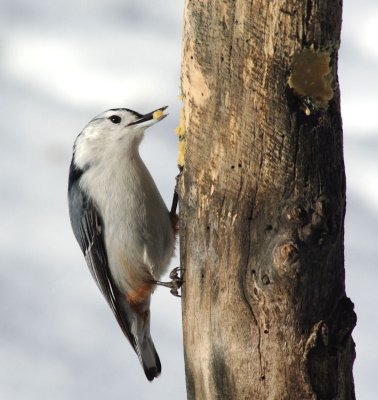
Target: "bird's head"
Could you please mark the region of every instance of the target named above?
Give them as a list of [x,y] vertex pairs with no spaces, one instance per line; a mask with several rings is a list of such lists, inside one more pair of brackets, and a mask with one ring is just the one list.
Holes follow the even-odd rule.
[[74,147],[74,159],[77,166],[81,168],[99,161],[104,157],[109,157],[117,151],[121,151],[132,156],[137,151],[146,128],[154,124],[168,115],[163,113],[167,107],[165,106],[146,114],[141,114],[126,108],[110,109],[94,117],[86,126],[76,139]]

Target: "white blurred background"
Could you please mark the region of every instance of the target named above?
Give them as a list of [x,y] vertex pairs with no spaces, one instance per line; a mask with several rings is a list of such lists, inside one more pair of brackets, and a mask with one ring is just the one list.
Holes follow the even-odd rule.
[[[168,290],[158,289],[152,301],[152,334],[163,365],[162,376],[152,383],[148,383],[136,357],[91,278],[69,225],[66,197],[67,176],[72,144],[79,131],[94,115],[108,108],[125,106],[143,113],[168,103],[170,116],[148,132],[142,147],[142,154],[153,174],[166,202],[170,204],[176,171],[177,140],[174,133],[180,108],[179,87],[183,0],[80,0],[50,1],[2,0],[0,4],[0,221],[0,399],[10,400],[33,399],[184,399],[186,395],[182,346],[180,300],[171,296]],[[348,205],[346,221],[346,276],[347,293],[355,303],[359,321],[353,335],[357,345],[357,357],[354,369],[357,398],[363,400],[376,398],[378,375],[378,352],[375,340],[378,335],[377,309],[378,225],[378,107],[378,3],[374,0],[344,0],[344,19],[339,68],[344,126],[346,168],[348,180]]]

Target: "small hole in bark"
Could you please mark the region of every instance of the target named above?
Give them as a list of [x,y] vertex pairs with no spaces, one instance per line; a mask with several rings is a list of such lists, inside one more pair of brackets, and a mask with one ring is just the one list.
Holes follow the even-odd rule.
[[210,228],[210,226],[207,226],[206,229],[209,230]]
[[258,293],[257,289],[255,287],[254,289],[254,294],[257,295]]
[[238,167],[241,168],[242,166],[241,162],[240,164],[239,162]]
[[201,96],[204,96],[204,93],[201,93]]
[[233,165],[231,165],[231,169],[234,169],[236,167]]
[[255,274],[256,273],[255,269],[253,269],[251,270],[252,274]]
[[268,334],[268,330],[266,328],[264,331],[265,334]]
[[270,224],[266,226],[266,230],[269,231],[273,229],[272,224],[271,226]]
[[191,56],[190,59],[193,59],[193,56]]
[[222,55],[221,57],[221,62],[225,61],[224,60],[224,57]]
[[263,374],[261,377],[261,380],[265,380],[265,376]]

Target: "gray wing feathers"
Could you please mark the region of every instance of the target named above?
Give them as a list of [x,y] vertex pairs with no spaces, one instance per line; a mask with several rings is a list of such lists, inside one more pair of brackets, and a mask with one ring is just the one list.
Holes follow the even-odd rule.
[[136,352],[136,340],[130,330],[130,322],[127,317],[129,315],[125,309],[124,301],[121,294],[113,281],[108,264],[108,260],[103,236],[104,232],[103,225],[100,217],[92,200],[88,198],[76,182],[69,190],[70,202],[70,214],[71,222],[74,233],[83,253],[90,271],[96,283],[106,299],[114,314],[122,330]]

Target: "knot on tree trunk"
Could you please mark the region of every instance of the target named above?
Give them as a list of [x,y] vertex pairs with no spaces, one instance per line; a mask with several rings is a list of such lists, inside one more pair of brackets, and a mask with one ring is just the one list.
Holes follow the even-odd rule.
[[282,273],[286,273],[290,278],[294,278],[298,275],[300,265],[299,260],[299,254],[298,245],[291,241],[287,241],[289,242],[280,243],[274,248],[273,253],[273,263],[277,270]]

